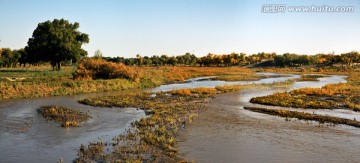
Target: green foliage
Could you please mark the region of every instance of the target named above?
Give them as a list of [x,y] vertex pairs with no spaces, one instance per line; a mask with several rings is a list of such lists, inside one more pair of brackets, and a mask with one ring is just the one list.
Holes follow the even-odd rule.
[[341,54],[341,60],[345,65],[346,63],[349,67],[353,66],[354,63],[356,63],[360,62],[360,53],[356,51],[352,51],[352,52]]
[[353,52],[345,53],[340,55],[328,54],[318,54],[313,56],[309,55],[301,55],[285,53],[284,55],[279,55],[275,56],[274,61],[275,65],[280,67],[291,66],[289,67],[309,65],[311,64],[314,65],[328,66],[332,66],[335,64],[339,64],[348,65],[348,67],[353,67],[355,62],[356,63],[360,62],[360,54],[355,51],[351,51]]
[[57,70],[60,70],[61,62],[66,61],[73,60],[75,61],[87,55],[87,52],[81,48],[82,44],[89,42],[89,38],[87,34],[78,31],[79,23],[75,22],[73,24],[66,20],[62,19],[55,19],[52,21],[48,21],[41,23],[39,23],[37,27],[34,31],[32,37],[29,39],[28,44],[25,49],[29,56],[32,62],[46,61],[51,63],[53,67],[57,66]]
[[21,58],[21,50],[12,50],[9,48],[5,48],[1,50],[0,55],[0,67],[16,67],[16,66],[18,62],[19,58]]
[[275,65],[278,66],[282,67],[287,66],[301,66],[310,64],[310,56],[306,55],[301,55],[285,53],[285,54],[281,56],[279,55],[274,58]]
[[240,53],[222,54],[222,55],[210,53],[208,55],[201,57],[197,57],[193,54],[187,53],[184,55],[174,56],[160,55],[162,56],[153,55],[152,57],[144,56],[137,54],[136,58],[129,58],[117,57],[113,58],[109,57],[104,57],[105,60],[115,62],[119,62],[123,63],[127,65],[150,66],[186,66],[184,65],[193,66],[204,66],[208,67],[215,66],[219,67],[238,66],[244,66],[252,64],[258,64],[262,62],[268,62],[267,66],[290,67],[297,67],[309,65],[325,65],[332,66],[335,64],[346,64],[350,66],[354,66],[354,63],[360,62],[360,56],[358,52],[354,51],[352,52],[339,55],[329,54],[305,55],[294,54],[286,53],[282,55],[278,55],[275,53],[267,53],[263,52],[255,54],[249,55],[244,54],[246,53]]

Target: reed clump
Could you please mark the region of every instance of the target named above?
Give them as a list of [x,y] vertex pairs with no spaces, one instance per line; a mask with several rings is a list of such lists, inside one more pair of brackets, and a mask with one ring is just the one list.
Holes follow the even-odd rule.
[[44,117],[49,120],[53,120],[60,123],[62,127],[78,127],[80,123],[88,120],[88,119],[92,117],[84,113],[71,109],[60,106],[44,106],[39,109],[38,108],[38,113],[42,115]]
[[302,75],[301,78],[298,78],[297,81],[319,81],[319,79],[317,79],[323,77],[323,75]]
[[320,123],[325,123],[342,124],[351,126],[356,127],[360,127],[360,122],[355,120],[343,118],[335,117],[326,115],[322,115],[307,113],[302,112],[292,111],[281,109],[270,109],[266,108],[250,107],[244,107],[244,109],[256,112],[263,113],[267,114],[274,115],[287,118],[296,118],[302,120],[308,120],[317,121]]

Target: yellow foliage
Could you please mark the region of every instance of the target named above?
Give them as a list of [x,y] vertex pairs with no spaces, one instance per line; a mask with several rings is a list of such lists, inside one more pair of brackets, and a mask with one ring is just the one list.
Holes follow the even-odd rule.
[[80,63],[77,69],[74,74],[74,78],[78,80],[89,79],[106,79],[125,78],[130,79],[136,82],[139,82],[142,76],[142,75],[141,71],[137,71],[129,67],[127,67],[122,63],[107,62],[107,61],[101,59],[89,58],[84,58]]

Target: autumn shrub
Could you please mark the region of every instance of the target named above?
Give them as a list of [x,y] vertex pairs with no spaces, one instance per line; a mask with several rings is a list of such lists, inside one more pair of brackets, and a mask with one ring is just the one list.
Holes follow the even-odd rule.
[[171,94],[176,95],[182,95],[187,96],[191,94],[190,90],[188,89],[178,89],[180,90],[175,90],[171,91]]
[[76,80],[97,79],[109,79],[124,78],[129,79],[136,82],[139,82],[142,76],[142,73],[138,70],[134,70],[134,69],[130,67],[126,67],[123,63],[119,63],[109,62],[101,59],[89,58],[84,58],[80,63],[78,67],[73,75]]
[[196,88],[190,89],[190,92],[196,94],[203,94],[214,95],[219,93],[220,92],[216,89],[214,88],[210,88],[198,87],[200,88]]

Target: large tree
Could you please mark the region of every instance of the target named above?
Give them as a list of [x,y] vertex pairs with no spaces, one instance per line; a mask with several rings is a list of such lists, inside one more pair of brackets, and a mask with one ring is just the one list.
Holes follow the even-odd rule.
[[87,55],[87,52],[81,48],[82,44],[89,42],[89,36],[86,34],[78,31],[79,25],[78,21],[72,24],[68,20],[60,19],[61,20],[55,19],[52,21],[48,21],[41,23],[39,23],[37,27],[34,31],[32,37],[28,40],[28,44],[25,49],[28,54],[28,57],[30,57],[30,60],[39,61],[43,61],[50,62],[54,69],[60,70],[61,66],[61,62],[66,61],[75,60],[75,61]]

